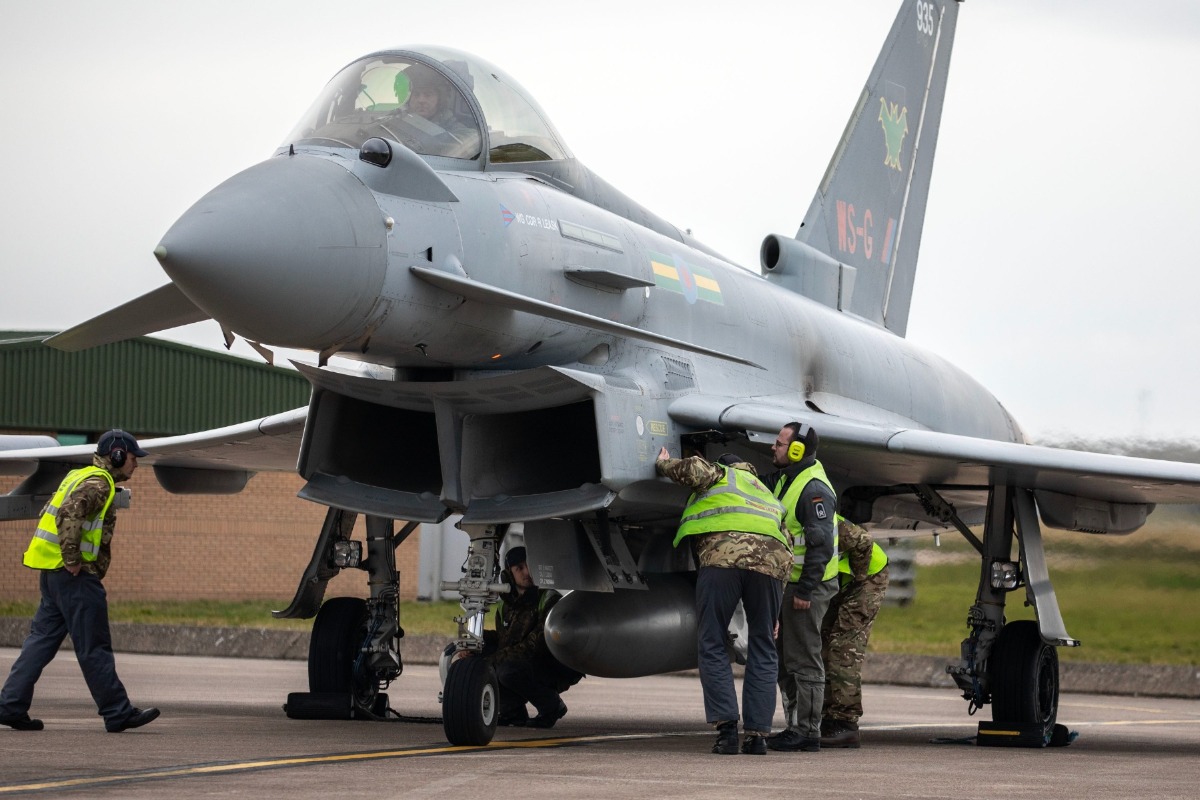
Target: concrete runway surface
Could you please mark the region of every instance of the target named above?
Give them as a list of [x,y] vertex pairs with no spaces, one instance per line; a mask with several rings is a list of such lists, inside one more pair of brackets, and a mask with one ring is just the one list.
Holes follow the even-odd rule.
[[[865,688],[862,749],[759,756],[713,756],[709,750],[715,734],[704,724],[698,679],[675,675],[626,680],[587,678],[563,696],[571,711],[552,731],[501,727],[489,748],[453,748],[446,743],[440,722],[291,721],[280,710],[288,692],[307,689],[306,664],[292,661],[118,654],[118,670],[135,704],[162,708],[162,717],[144,728],[115,735],[105,733],[72,654],[64,652],[48,667],[38,685],[32,714],[46,721],[46,731],[31,733],[0,728],[0,796],[160,798],[240,797],[275,798],[483,796],[488,793],[521,798],[704,798],[817,796],[823,798],[956,798],[987,796],[1010,798],[1193,798],[1200,794],[1200,701],[1067,694],[1060,703],[1059,720],[1079,735],[1070,747],[1039,749],[981,748],[968,741],[977,723],[955,691],[872,685]],[[437,668],[411,665],[388,691],[393,709],[407,717],[439,718]],[[6,674],[18,651],[0,648],[0,674]]]

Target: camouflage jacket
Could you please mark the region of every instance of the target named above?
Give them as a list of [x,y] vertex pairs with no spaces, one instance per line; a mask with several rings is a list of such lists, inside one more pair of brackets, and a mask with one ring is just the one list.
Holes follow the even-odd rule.
[[561,597],[558,591],[534,587],[519,595],[515,589],[502,596],[496,611],[496,650],[487,656],[494,663],[548,659],[552,657],[546,644],[544,628],[546,617]]
[[[83,561],[80,552],[81,528],[85,519],[99,511],[108,499],[109,484],[100,476],[94,476],[83,481],[63,501],[56,517],[60,548],[65,566],[82,565],[83,570],[104,578],[111,561],[111,542],[115,528],[116,515],[115,504],[110,505],[103,522],[101,545],[95,561]],[[124,480],[127,476],[115,469],[107,458],[99,455],[93,455],[93,465],[111,473],[116,481]]]
[[844,559],[848,562],[851,575],[850,580],[860,584],[868,578],[874,540],[867,530],[856,524],[841,518],[838,523],[839,558]]
[[[783,581],[787,581],[792,565],[792,554],[789,546],[769,536],[739,531],[724,531],[690,536],[698,565],[704,567],[739,568],[762,573]],[[724,476],[723,470],[698,455],[682,459],[667,459],[656,462],[656,471],[699,494],[710,488]],[[753,468],[746,464],[750,472],[754,472]],[[745,468],[740,463],[737,468]]]

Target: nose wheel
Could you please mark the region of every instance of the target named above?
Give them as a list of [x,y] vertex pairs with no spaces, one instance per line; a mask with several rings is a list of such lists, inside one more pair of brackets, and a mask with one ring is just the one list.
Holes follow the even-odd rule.
[[480,655],[484,648],[483,626],[485,613],[499,598],[501,592],[509,591],[509,584],[497,582],[500,575],[498,558],[499,544],[508,526],[468,525],[458,524],[472,539],[463,568],[464,576],[455,583],[443,582],[442,590],[457,590],[461,596],[460,605],[464,613],[454,619],[459,624],[459,635],[454,647],[458,653],[466,656],[451,661],[447,670],[442,695],[444,731],[449,742],[456,745],[484,745],[489,744],[497,727],[499,706],[498,682],[494,667]]
[[469,656],[452,663],[447,674],[443,698],[443,724],[447,740],[454,745],[485,745],[491,742],[497,726],[498,710],[498,682],[493,667],[483,657]]

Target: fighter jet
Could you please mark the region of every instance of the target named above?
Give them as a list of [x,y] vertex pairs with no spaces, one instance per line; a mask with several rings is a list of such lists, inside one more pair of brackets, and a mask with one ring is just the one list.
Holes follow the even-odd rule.
[[[1003,405],[966,372],[904,339],[959,6],[955,0],[904,0],[797,233],[766,236],[756,271],[734,264],[608,184],[577,160],[540,106],[504,71],[470,54],[436,46],[379,51],[353,61],[332,78],[271,157],[221,183],[178,219],[153,251],[171,282],[47,341],[71,351],[210,318],[266,355],[282,348],[313,351],[316,364],[295,364],[313,386],[308,407],[220,430],[145,441],[157,479],[173,493],[239,492],[257,470],[296,470],[307,481],[299,496],[329,508],[309,566],[284,617],[311,617],[310,690],[347,693],[367,711],[401,670],[394,549],[416,525],[458,515],[472,542],[461,581],[458,649],[480,650],[483,614],[503,589],[497,551],[508,527],[520,522],[536,583],[571,592],[550,615],[547,639],[559,660],[587,674],[631,678],[695,665],[694,561],[670,546],[686,494],[654,473],[655,454],[734,452],[765,467],[776,432],[793,419],[814,426],[845,517],[888,533],[954,528],[980,552],[981,577],[959,663],[948,666],[972,711],[991,703],[994,719],[1052,736],[1059,700],[1057,648],[1079,644],[1066,631],[1047,570],[1040,526],[1112,535],[1137,530],[1158,503],[1200,503],[1200,466],[1031,446]],[[496,678],[483,658],[463,658],[449,665],[443,693],[445,735],[455,744],[486,744],[496,730]],[[29,448],[0,452],[0,460],[33,472],[0,506],[2,516],[31,515],[88,447]],[[366,570],[371,597],[322,602],[328,578],[350,567]],[[1035,607],[1037,621],[1006,622],[1005,603],[1011,594]],[[358,515],[366,516],[365,555],[349,534]]]

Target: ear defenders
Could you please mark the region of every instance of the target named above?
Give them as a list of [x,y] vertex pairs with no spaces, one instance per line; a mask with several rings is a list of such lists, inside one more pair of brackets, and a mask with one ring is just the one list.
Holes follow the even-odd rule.
[[123,448],[119,446],[115,446],[109,451],[108,458],[115,468],[121,468],[125,464],[127,457],[127,451]]
[[811,429],[810,426],[804,423],[799,423],[799,427],[795,434],[796,440],[790,443],[787,450],[787,457],[790,462],[795,463],[803,460],[806,452],[806,446],[803,440],[807,438]]
[[115,468],[122,468],[127,461],[128,455],[129,444],[122,435],[123,431],[116,430],[114,438],[107,457]]

